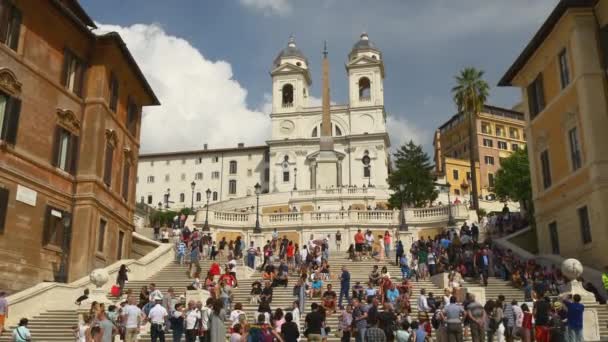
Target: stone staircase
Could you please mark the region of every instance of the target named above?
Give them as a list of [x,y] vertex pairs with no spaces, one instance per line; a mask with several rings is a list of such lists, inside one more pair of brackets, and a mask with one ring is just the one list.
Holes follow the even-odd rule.
[[[78,312],[74,310],[56,310],[50,309],[30,319],[29,325],[34,341],[73,341],[72,327],[78,325]],[[141,288],[153,282],[164,294],[170,286],[175,290],[176,295],[184,293],[186,288],[191,282],[187,274],[187,265],[182,266],[176,263],[172,263],[147,279],[130,281],[127,286],[137,296]],[[363,284],[367,283],[368,275],[374,265],[386,266],[394,279],[400,278],[400,269],[387,261],[381,262],[370,260],[355,262],[348,261],[344,253],[330,254],[330,262],[332,273],[338,274],[344,264],[351,274],[351,288],[357,280]],[[238,302],[242,303],[249,322],[254,321],[257,304],[250,304],[250,292],[252,281],[261,280],[261,274],[256,271],[250,279],[240,279],[238,287],[233,290],[234,296],[233,305]],[[509,283],[497,278],[490,277],[486,293],[486,299],[495,299],[501,294],[505,296],[508,301],[515,299],[521,304],[524,299],[523,291],[512,287]],[[278,287],[274,289],[273,300],[270,307],[273,311],[279,308],[287,309],[295,299],[292,294],[295,277],[291,277],[288,288]],[[417,319],[416,304],[420,289],[424,288],[438,296],[442,295],[442,290],[433,285],[430,280],[414,282],[414,294],[411,299],[412,303],[412,318]],[[600,322],[600,332],[602,337],[608,336],[608,306],[595,304],[587,306],[597,309]],[[340,341],[333,335],[337,328],[337,315],[329,315],[326,322],[332,329],[327,341]],[[312,302],[319,302],[318,297],[313,300],[307,299],[305,310],[300,318],[302,324]],[[332,284],[335,291],[339,294],[339,282],[336,278],[329,281],[324,281],[324,289],[327,284]],[[204,274],[213,261],[205,260],[200,262]],[[11,333],[5,333],[0,338],[0,342],[9,342]],[[140,336],[139,340],[143,342],[151,341],[147,333]],[[479,286],[472,280],[468,280],[464,286]],[[221,265],[225,264],[225,260],[216,260]],[[167,333],[167,341],[172,338]],[[226,321],[227,328],[231,322]],[[71,297],[65,300],[73,300]]]

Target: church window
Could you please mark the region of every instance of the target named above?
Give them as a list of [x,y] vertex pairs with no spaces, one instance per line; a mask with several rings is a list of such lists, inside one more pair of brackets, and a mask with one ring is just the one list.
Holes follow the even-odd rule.
[[232,174],[236,174],[237,172],[237,162],[235,161],[230,161],[229,166],[229,173]]
[[180,193],[179,197],[179,201],[181,202],[185,202],[185,195],[184,193]]
[[362,77],[359,81],[359,97],[360,101],[369,101],[371,98],[371,83],[368,77]]
[[294,96],[294,87],[290,84],[285,84],[282,89],[282,106],[285,107],[291,107],[293,106]]
[[283,182],[289,182],[290,174],[289,170],[285,171],[283,171]]
[[316,127],[314,127],[312,131],[312,137],[317,137],[318,135],[318,128]]
[[370,166],[368,165],[364,165],[364,176],[365,178],[369,178],[371,173],[370,170]]
[[202,197],[200,192],[197,192],[196,195],[196,201],[199,202],[200,202]]
[[213,193],[213,201],[217,201],[218,199],[218,193],[219,192],[215,191]]

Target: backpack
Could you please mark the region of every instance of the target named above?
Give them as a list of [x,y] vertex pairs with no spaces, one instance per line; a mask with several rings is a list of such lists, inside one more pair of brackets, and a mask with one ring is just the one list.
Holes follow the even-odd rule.
[[253,327],[249,330],[249,334],[247,338],[247,342],[272,342],[273,340],[273,335],[266,329],[262,329],[257,327]]

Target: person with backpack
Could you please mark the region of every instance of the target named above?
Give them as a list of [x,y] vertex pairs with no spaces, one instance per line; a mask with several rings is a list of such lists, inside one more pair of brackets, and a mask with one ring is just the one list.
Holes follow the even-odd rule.
[[465,316],[465,312],[464,308],[460,305],[456,303],[456,299],[453,295],[450,299],[450,304],[444,308],[443,312],[446,319],[448,339],[451,341],[463,342],[463,319]]
[[284,342],[283,338],[273,330],[271,329],[270,325],[265,322],[266,318],[265,318],[264,314],[259,314],[257,318],[257,324],[254,324],[249,327],[249,331],[246,335],[247,337],[246,342],[271,342],[275,339],[280,342]]

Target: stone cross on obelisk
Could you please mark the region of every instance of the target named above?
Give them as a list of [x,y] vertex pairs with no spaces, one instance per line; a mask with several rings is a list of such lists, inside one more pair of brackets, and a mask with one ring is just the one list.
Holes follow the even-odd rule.
[[321,125],[320,148],[321,151],[333,151],[333,142],[331,122],[330,105],[329,69],[329,64],[327,47],[327,43],[325,40],[324,46],[322,66],[322,121]]

